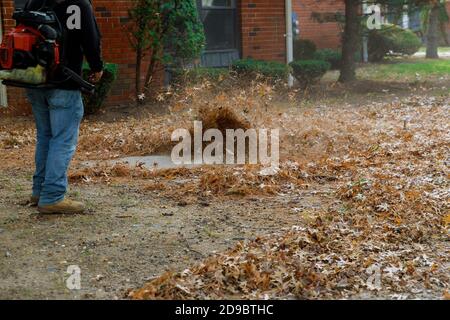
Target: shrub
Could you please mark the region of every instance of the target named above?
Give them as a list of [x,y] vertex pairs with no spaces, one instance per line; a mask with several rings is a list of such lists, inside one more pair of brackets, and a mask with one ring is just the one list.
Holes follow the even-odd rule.
[[399,26],[388,24],[384,24],[380,30],[371,30],[369,33],[369,60],[373,62],[378,62],[384,59],[389,54],[412,55],[418,51],[422,44],[418,36],[410,30],[403,29]]
[[250,58],[234,61],[232,65],[232,70],[239,74],[237,75],[254,77],[261,76],[265,79],[273,81],[282,80],[286,79],[289,74],[290,70],[289,66],[280,62],[256,60]]
[[314,60],[319,60],[326,61],[331,64],[331,69],[335,70],[340,68],[341,61],[342,57],[342,54],[340,50],[326,49],[316,51],[313,56]]
[[330,63],[325,61],[319,60],[298,60],[291,63],[290,65],[293,71],[293,76],[299,81],[300,85],[304,87],[314,83],[320,80],[323,76],[331,67]]
[[[84,109],[86,114],[94,114],[99,110],[107,96],[113,84],[117,77],[118,71],[118,64],[107,63],[105,66],[103,76],[99,83],[97,83],[94,94],[90,95],[83,95]],[[85,64],[83,67],[83,75],[86,81],[90,73],[89,67]]]
[[[336,70],[340,69],[341,64],[342,54],[341,50],[329,49],[323,49],[316,51],[316,52],[313,57],[314,60],[321,60],[329,62],[332,70]],[[354,61],[356,62],[360,62],[361,60],[361,54],[358,50],[354,55]]]
[[214,82],[218,82],[225,78],[225,77],[229,75],[229,68],[218,68],[198,67],[187,69],[175,69],[171,70],[172,78],[174,82],[181,84],[185,83],[189,83],[193,84],[198,83],[204,80],[206,80]]
[[294,42],[293,46],[294,56],[294,60],[304,60],[313,59],[314,53],[316,52],[317,48],[315,44],[315,43],[310,40],[302,39],[295,39]]
[[129,11],[130,22],[127,26],[131,43],[136,52],[136,62],[135,85],[137,95],[141,94],[141,67],[144,62],[144,57],[149,56],[148,67],[145,76],[145,82],[144,94],[151,86],[148,85],[152,80],[157,68],[162,64],[169,65],[184,66],[199,58],[206,42],[205,37],[203,24],[200,20],[195,0],[185,0],[181,1],[175,0],[135,0],[133,6]]
[[[160,11],[162,15],[162,23],[168,23],[161,35],[161,45],[163,49],[164,59],[166,62],[185,65],[200,57],[206,41],[203,24],[199,17],[196,1],[192,0],[185,0],[181,1],[171,0],[160,1],[161,5]],[[153,30],[152,25],[148,27]]]

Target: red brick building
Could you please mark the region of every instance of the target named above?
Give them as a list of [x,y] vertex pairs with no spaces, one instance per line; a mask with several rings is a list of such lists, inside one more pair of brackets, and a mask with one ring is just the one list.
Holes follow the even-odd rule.
[[[251,57],[265,60],[286,61],[286,41],[285,37],[286,29],[285,0],[196,0],[205,29],[207,40],[207,47],[201,63],[211,66],[221,66],[228,65],[230,60],[237,58]],[[335,18],[337,13],[343,14],[345,6],[343,0],[292,0],[292,9],[299,22],[299,37],[314,41],[319,48],[336,48],[340,46],[341,34],[342,30]]]
[[[285,0],[197,0],[199,11],[206,30],[207,42],[207,47],[202,59],[202,64],[210,66],[225,66],[235,59],[249,57],[267,60],[286,61],[286,44],[285,35],[286,31]],[[119,64],[119,76],[107,101],[108,105],[129,103],[134,95],[135,54],[130,44],[126,30],[128,20],[128,10],[133,4],[135,0],[93,0],[94,9],[103,37],[103,53],[105,61]],[[343,12],[344,7],[343,0],[292,0],[293,9],[299,20],[300,37],[313,40],[321,48],[335,48],[339,46],[341,29],[337,23],[332,21],[334,13]],[[21,89],[7,88],[8,108],[0,112],[12,114],[18,114],[29,113],[29,107]],[[11,18],[14,8],[14,2],[18,5],[26,0],[0,0],[1,27],[3,32],[7,32],[15,24]]]

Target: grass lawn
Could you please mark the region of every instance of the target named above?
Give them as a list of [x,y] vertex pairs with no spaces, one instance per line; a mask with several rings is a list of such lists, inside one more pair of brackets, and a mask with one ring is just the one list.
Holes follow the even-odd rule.
[[[426,80],[439,80],[443,77],[447,77],[450,78],[450,59],[429,60],[422,58],[403,58],[384,63],[378,63],[360,64],[357,70],[357,78],[361,80],[387,81],[398,82],[412,82]],[[330,71],[324,76],[323,81],[329,81],[333,82],[338,80],[339,75],[339,71]]]
[[450,60],[448,59],[433,60],[417,59],[408,59],[401,62],[384,64],[371,64],[358,69],[358,75],[360,78],[376,80],[399,81],[411,81],[436,78],[434,77],[450,76]]

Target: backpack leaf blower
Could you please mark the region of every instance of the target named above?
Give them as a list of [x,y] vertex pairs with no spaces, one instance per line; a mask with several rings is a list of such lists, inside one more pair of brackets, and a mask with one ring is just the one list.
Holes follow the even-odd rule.
[[53,11],[37,11],[19,10],[14,12],[13,19],[17,21],[17,26],[6,34],[0,46],[0,79],[4,85],[27,88],[56,88],[59,82],[52,80],[56,74],[61,74],[66,77],[65,81],[70,79],[76,82],[85,93],[93,93],[95,88],[94,85],[86,81],[79,75],[65,66],[64,65],[61,52],[61,42],[64,41],[63,32],[61,25],[56,15]]

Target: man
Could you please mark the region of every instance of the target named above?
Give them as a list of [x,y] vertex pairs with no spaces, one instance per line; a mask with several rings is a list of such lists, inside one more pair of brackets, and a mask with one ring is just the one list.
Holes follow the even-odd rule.
[[[51,214],[55,213],[68,214],[83,213],[85,209],[83,203],[70,200],[65,197],[68,185],[67,173],[70,162],[75,152],[78,140],[79,128],[83,115],[83,105],[80,87],[75,82],[60,74],[60,84],[54,89],[27,89],[27,96],[31,103],[36,124],[37,134],[37,141],[35,159],[36,169],[33,179],[33,191],[30,204],[38,206],[39,213]],[[101,56],[100,35],[90,0],[29,0],[24,8],[31,10],[40,10],[43,4],[51,5],[66,32],[65,43],[62,44],[64,65],[73,71],[81,75],[84,54],[92,72],[89,80],[94,83],[98,82],[101,78],[103,73],[103,62]],[[80,28],[68,27],[67,20],[75,13],[80,13]],[[67,10],[69,6],[77,5],[80,10]]]

